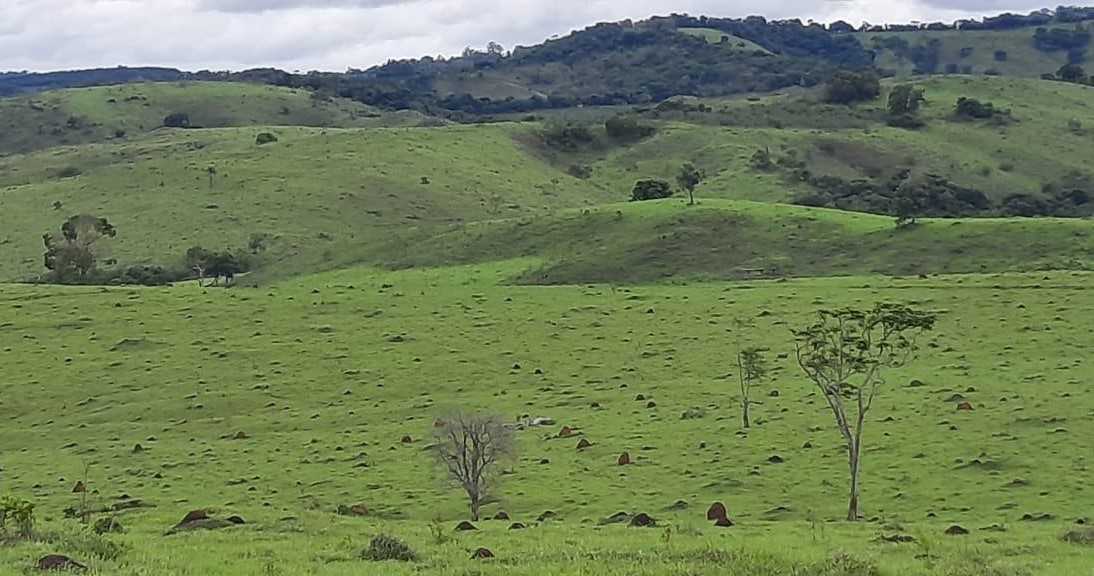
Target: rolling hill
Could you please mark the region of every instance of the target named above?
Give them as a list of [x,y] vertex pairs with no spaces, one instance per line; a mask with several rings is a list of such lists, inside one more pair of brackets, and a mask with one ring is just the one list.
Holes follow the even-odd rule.
[[0,100],[0,156],[37,150],[57,146],[133,138],[163,127],[165,118],[172,114],[187,114],[190,126],[205,128],[233,127],[257,125],[285,125],[325,127],[370,127],[412,125],[420,122],[421,116],[414,113],[384,113],[362,104],[346,100],[316,97],[308,91],[255,84],[212,82],[173,82],[169,83],[137,83],[114,86],[60,90]]

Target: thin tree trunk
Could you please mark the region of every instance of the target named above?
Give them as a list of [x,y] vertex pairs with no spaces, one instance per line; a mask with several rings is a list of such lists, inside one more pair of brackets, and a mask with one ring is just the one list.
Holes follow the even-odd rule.
[[470,510],[472,518],[472,521],[479,522],[479,516],[480,504],[478,496],[472,496],[470,503]]
[[858,521],[860,517],[859,509],[860,489],[860,442],[857,438],[851,442],[849,449],[850,491],[848,514],[848,521]]
[[742,411],[743,428],[750,428],[750,418],[749,414],[750,402],[747,398],[742,403],[743,413]]

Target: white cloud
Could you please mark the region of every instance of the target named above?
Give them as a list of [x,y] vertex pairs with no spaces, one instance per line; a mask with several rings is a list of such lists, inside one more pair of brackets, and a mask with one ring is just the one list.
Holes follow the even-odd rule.
[[951,20],[983,12],[1036,10],[1037,5],[986,0],[827,0],[739,0],[731,5],[721,0],[409,0],[0,0],[0,70],[49,70],[122,65],[156,65],[195,69],[238,69],[270,65],[290,70],[363,68],[395,58],[458,53],[467,45],[481,47],[494,40],[506,46],[535,44],[548,37],[599,22],[677,12],[732,17],[760,14],[768,17],[881,22],[920,20]]

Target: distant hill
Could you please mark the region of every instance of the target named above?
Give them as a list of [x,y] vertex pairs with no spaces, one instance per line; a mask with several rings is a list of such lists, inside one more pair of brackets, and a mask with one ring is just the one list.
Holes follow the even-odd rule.
[[137,68],[118,67],[111,68],[40,73],[26,72],[14,72],[0,73],[0,97],[67,88],[122,84],[132,82],[153,82],[174,81],[185,79],[189,74],[176,69],[151,67]]
[[158,83],[135,83],[116,86],[59,90],[0,100],[0,155],[32,151],[53,146],[127,139],[163,127],[166,117],[173,114],[183,114],[189,126],[211,128],[256,125],[282,125],[346,127],[392,126],[418,123],[422,117],[415,113],[388,113],[354,101],[324,97],[304,90],[249,84],[218,82],[162,82]]

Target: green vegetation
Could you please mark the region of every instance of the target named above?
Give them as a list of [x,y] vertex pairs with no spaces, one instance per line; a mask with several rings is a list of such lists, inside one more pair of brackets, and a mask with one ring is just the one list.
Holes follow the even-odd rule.
[[[511,54],[495,43],[457,59],[400,61],[349,74],[139,72],[213,81],[73,89],[0,99],[0,261],[0,310],[0,576],[63,570],[108,575],[471,574],[653,576],[1073,576],[1094,566],[1088,472],[1094,410],[1087,355],[1094,342],[1094,173],[1089,166],[1094,110],[1084,67],[1090,11],[1063,8],[1055,14],[1010,15],[962,25],[1000,29],[955,31],[940,23],[867,32],[888,64],[951,71],[950,52],[978,72],[980,58],[1028,79],[991,74],[881,79],[850,27],[682,16],[600,25]],[[123,70],[0,76],[0,93],[139,74]]]
[[[306,91],[259,85],[212,82],[181,83],[147,83],[105,87],[70,89],[0,100],[0,155],[27,152],[55,146],[132,139],[172,123],[179,127],[198,127],[209,128],[271,125],[280,126],[348,127],[369,127],[411,125],[420,121],[420,115],[408,113],[395,114],[385,113],[355,102],[323,98]],[[165,123],[174,114],[177,121]]]
[[[819,571],[841,551],[885,574],[1075,574],[1090,564],[1090,549],[1060,540],[1091,494],[1075,474],[1092,433],[1082,351],[1089,346],[1089,326],[1079,312],[1092,308],[1088,274],[1047,273],[896,279],[871,277],[776,282],[653,284],[612,290],[609,286],[517,287],[498,283],[524,268],[514,264],[386,273],[354,269],[278,283],[255,290],[4,287],[0,351],[6,368],[1,400],[9,425],[0,430],[4,450],[5,490],[33,497],[45,531],[60,526],[59,511],[79,501],[71,491],[85,464],[92,505],[127,508],[120,495],[145,503],[115,513],[127,532],[100,537],[125,547],[114,560],[91,554],[85,544],[0,546],[0,573],[17,574],[47,552],[66,553],[106,574],[194,571],[210,574],[295,573],[322,564],[326,573],[349,574],[371,569],[358,558],[373,534],[386,533],[405,541],[420,556],[420,565],[384,567],[393,573],[481,570],[485,573],[669,573],[683,565],[696,574],[725,574],[730,557],[740,560],[740,574],[777,573],[790,567]],[[820,399],[794,364],[790,327],[804,325],[818,307],[869,306],[878,301],[912,302],[941,313],[917,360],[889,375],[878,413],[867,425],[862,491],[865,516],[883,520],[856,526],[843,525],[846,454]],[[556,424],[517,430],[520,458],[506,475],[502,499],[484,506],[483,518],[505,509],[511,521],[479,521],[477,531],[452,531],[467,514],[465,497],[443,485],[424,446],[435,421],[453,403],[501,412],[514,424],[521,415],[553,418]],[[772,350],[769,376],[758,383],[759,408],[747,435],[738,435],[739,399],[724,376],[733,369],[715,361],[736,338],[727,321],[748,318],[747,342]],[[247,519],[244,525],[163,537],[188,510],[211,507]],[[651,514],[661,529],[585,525],[620,511]],[[736,527],[716,529],[703,520],[712,501],[725,501]],[[365,517],[335,516],[338,505],[366,504]],[[483,545],[499,557],[495,562],[470,561],[471,551]],[[440,518],[447,539],[437,544],[429,529]],[[954,523],[971,531],[966,537],[943,534]],[[890,544],[879,537],[913,536],[912,543]],[[634,463],[620,468],[615,459],[626,450]],[[571,438],[556,438],[562,425],[577,431]],[[506,530],[513,521],[529,530]]]

